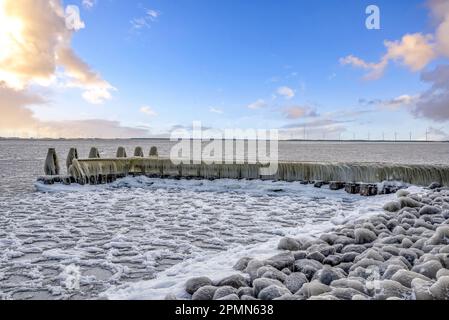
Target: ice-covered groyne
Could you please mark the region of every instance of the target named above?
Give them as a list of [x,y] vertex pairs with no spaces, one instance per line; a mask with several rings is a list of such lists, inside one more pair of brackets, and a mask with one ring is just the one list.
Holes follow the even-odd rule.
[[72,147],[67,158],[67,176],[60,176],[58,160],[54,149],[49,149],[45,165],[45,172],[47,176],[39,178],[41,182],[49,184],[60,182],[67,184],[73,183],[84,184],[100,184],[112,182],[118,178],[130,175],[143,175],[151,177],[196,179],[219,179],[223,178],[236,179],[252,179],[313,182],[317,188],[328,183],[331,189],[337,190],[345,188],[349,193],[360,193],[364,195],[370,195],[381,193],[386,190],[379,190],[379,183],[387,181],[397,181],[409,184],[424,186],[434,183],[449,185],[449,165],[410,165],[378,163],[326,163],[304,162],[279,162],[277,171],[274,175],[268,176],[261,175],[260,169],[267,166],[257,163],[209,164],[205,163],[197,164],[188,163],[174,164],[170,159],[159,157],[156,147],[152,147],[149,155],[145,156],[142,148],[137,146],[133,157],[127,157],[124,147],[118,147],[117,158],[100,158],[96,148],[87,159],[79,159],[77,150]]

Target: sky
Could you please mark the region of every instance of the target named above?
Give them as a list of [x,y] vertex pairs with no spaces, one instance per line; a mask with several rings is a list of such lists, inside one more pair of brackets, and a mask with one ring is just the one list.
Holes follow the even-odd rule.
[[[175,128],[191,128],[193,121],[201,121],[203,128],[226,129],[278,129],[283,139],[414,139],[449,140],[449,0],[345,0],[344,4],[339,0],[0,0],[0,137],[101,138],[168,137]],[[379,8],[380,29],[368,29],[365,22],[371,15],[365,11],[370,4]]]

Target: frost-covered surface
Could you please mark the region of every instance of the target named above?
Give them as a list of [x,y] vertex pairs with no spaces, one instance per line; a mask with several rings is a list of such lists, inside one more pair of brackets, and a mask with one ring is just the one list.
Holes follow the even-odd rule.
[[343,192],[304,186],[298,183],[226,180],[207,181],[165,180],[141,177],[122,179],[110,185],[94,186],[50,186],[37,185],[38,192],[25,193],[18,197],[0,197],[0,206],[3,212],[0,216],[0,294],[2,298],[23,299],[33,298],[66,299],[96,298],[100,297],[146,299],[162,298],[169,292],[182,294],[180,286],[184,280],[196,274],[206,274],[219,277],[230,272],[232,264],[242,255],[270,255],[281,235],[316,234],[355,217],[378,212],[390,196],[382,196],[371,198],[349,195]]

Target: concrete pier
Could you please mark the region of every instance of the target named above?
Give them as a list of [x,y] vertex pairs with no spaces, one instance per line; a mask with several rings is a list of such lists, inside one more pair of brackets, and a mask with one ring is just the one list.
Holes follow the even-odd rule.
[[375,163],[323,163],[301,162],[279,162],[277,174],[270,176],[260,175],[260,169],[265,166],[261,164],[208,164],[204,163],[198,164],[184,163],[176,165],[169,159],[159,157],[157,148],[152,147],[148,157],[144,157],[144,150],[140,147],[135,148],[134,157],[127,157],[125,148],[119,147],[115,158],[99,158],[99,153],[96,148],[92,148],[88,159],[79,159],[77,150],[72,147],[67,158],[67,176],[61,176],[57,157],[55,149],[49,149],[45,166],[45,176],[38,180],[46,184],[58,183],[99,184],[112,182],[121,177],[143,175],[150,177],[196,179],[255,179],[279,181],[300,181],[305,184],[312,183],[318,188],[328,185],[331,190],[345,189],[348,193],[368,196],[396,192],[398,188],[394,183],[378,185],[382,182],[396,181],[423,186],[427,186],[433,182],[449,186],[449,165],[402,165]]

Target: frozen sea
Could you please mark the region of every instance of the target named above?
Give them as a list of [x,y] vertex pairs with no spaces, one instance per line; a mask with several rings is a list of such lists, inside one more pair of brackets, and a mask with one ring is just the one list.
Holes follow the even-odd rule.
[[[240,257],[249,256],[262,258],[276,253],[276,243],[284,235],[315,237],[341,223],[380,212],[382,206],[392,195],[370,198],[285,182],[219,180],[215,181],[150,179],[143,177],[122,179],[110,185],[92,186],[35,186],[36,177],[41,175],[47,147],[55,147],[62,161],[72,145],[77,147],[81,157],[86,156],[91,146],[98,146],[102,157],[112,156],[119,145],[125,146],[129,154],[139,144],[147,153],[151,146],[157,146],[161,155],[168,155],[172,143],[164,140],[63,140],[55,141],[33,140],[0,140],[0,299],[161,299],[170,292],[183,297],[182,283],[194,275],[207,275],[217,279],[234,272],[231,267]],[[445,164],[449,158],[449,143],[370,143],[280,142],[280,160],[383,162],[416,164],[421,163]]]

